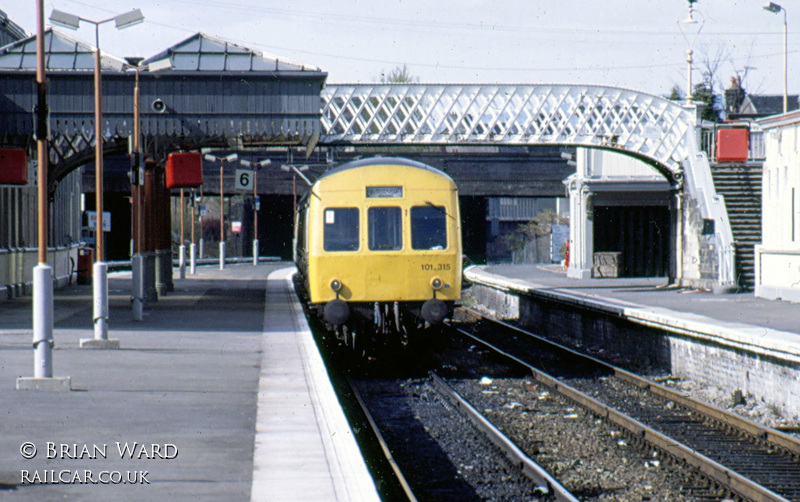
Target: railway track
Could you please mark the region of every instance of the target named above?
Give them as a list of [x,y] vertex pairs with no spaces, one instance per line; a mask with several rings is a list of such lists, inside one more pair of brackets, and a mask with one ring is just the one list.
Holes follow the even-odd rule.
[[459,331],[474,341],[499,352],[530,368],[536,383],[558,393],[604,420],[626,431],[627,437],[657,451],[659,458],[665,457],[686,465],[712,481],[707,497],[723,496],[726,491],[745,500],[787,500],[800,501],[800,442],[796,439],[707,404],[699,402],[669,388],[578,353],[505,324],[489,324],[484,320]]
[[417,501],[462,500],[548,500],[576,502],[569,494],[510,443],[501,439],[502,433],[485,422],[483,427],[476,427],[466,414],[454,410],[454,405],[464,410],[465,402],[458,403],[457,393],[447,391],[447,385],[439,379],[379,379],[349,380],[352,390],[363,410],[367,420],[408,500]]

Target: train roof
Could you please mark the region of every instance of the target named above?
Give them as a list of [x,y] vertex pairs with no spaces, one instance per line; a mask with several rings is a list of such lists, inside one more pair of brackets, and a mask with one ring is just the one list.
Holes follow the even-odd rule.
[[421,169],[434,173],[447,178],[453,181],[449,175],[438,169],[423,163],[405,158],[399,157],[387,157],[377,156],[364,159],[361,159],[345,163],[325,173],[316,180],[317,181],[346,170],[364,167],[374,165],[387,165],[385,164],[399,165]]

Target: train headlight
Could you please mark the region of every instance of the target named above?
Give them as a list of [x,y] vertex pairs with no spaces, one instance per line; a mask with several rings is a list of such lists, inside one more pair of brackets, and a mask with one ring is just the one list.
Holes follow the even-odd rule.
[[441,279],[437,277],[431,280],[431,287],[435,290],[439,290],[443,287],[443,283]]
[[335,279],[331,281],[330,285],[331,289],[335,292],[339,292],[342,288],[342,284],[339,280]]

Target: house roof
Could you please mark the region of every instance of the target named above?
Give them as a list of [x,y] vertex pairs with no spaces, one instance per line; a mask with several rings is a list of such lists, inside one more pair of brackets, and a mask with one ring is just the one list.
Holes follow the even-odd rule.
[[[756,115],[763,116],[774,115],[783,113],[783,95],[756,95],[748,94],[744,99],[738,111],[738,115]],[[798,95],[788,95],[787,111],[797,110],[800,106],[798,99]]]
[[[48,28],[45,33],[45,66],[47,71],[94,71],[94,47],[52,28]],[[34,35],[0,48],[0,70],[12,70],[35,71],[37,66],[36,36]],[[103,70],[122,71],[125,63],[122,59],[101,51],[101,66]]]
[[291,61],[231,42],[201,33],[196,34],[147,59],[141,63],[146,64],[170,58],[171,70],[180,71],[241,72],[321,72],[320,68]]

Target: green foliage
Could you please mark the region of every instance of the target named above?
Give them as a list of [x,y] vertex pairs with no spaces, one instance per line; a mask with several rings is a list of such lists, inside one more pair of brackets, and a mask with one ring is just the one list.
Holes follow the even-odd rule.
[[517,229],[512,233],[503,236],[503,242],[511,251],[520,251],[524,248],[526,243],[535,240],[539,237],[550,235],[554,224],[565,225],[569,225],[569,216],[565,214],[559,214],[551,209],[547,209],[540,212],[535,219],[524,224],[518,225]]

